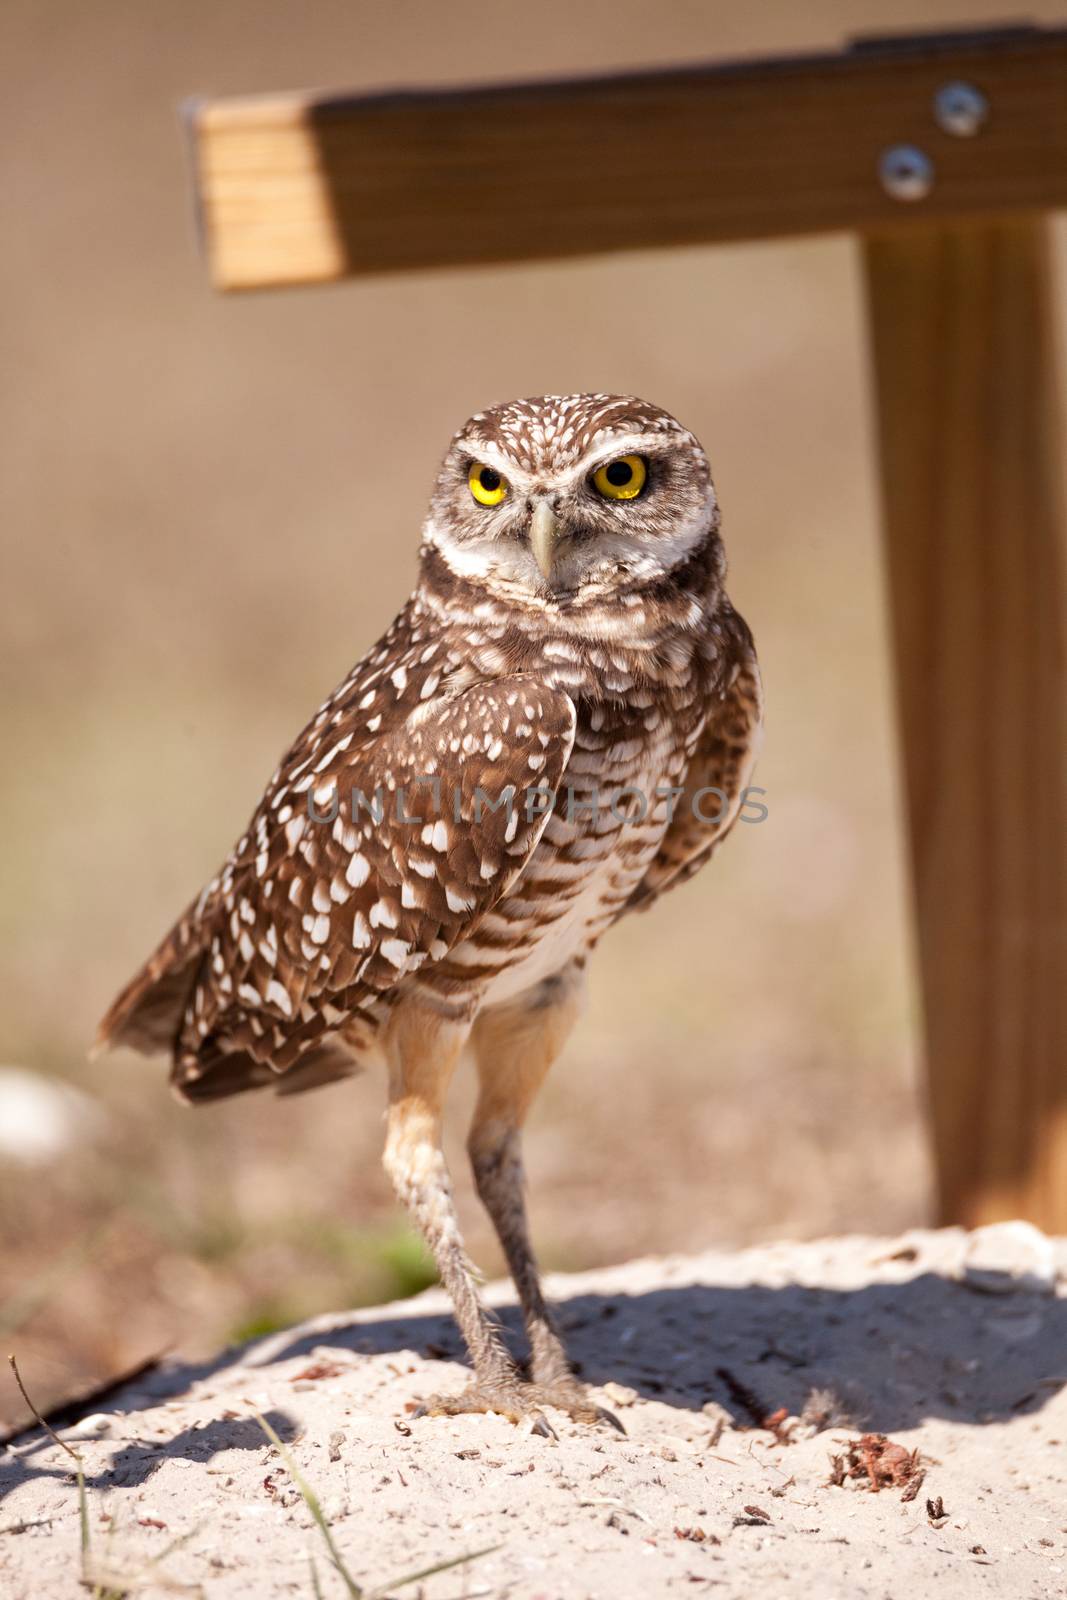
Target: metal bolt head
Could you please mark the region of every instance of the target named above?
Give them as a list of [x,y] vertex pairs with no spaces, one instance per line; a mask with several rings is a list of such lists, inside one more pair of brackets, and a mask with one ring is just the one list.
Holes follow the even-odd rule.
[[913,202],[925,198],[931,191],[934,181],[934,166],[929,157],[917,146],[898,144],[887,148],[880,156],[878,167],[879,176],[884,189],[894,199],[905,202]]
[[943,84],[937,91],[934,98],[934,115],[939,126],[945,133],[958,137],[972,137],[977,134],[988,120],[990,104],[983,93],[973,85],[960,79]]

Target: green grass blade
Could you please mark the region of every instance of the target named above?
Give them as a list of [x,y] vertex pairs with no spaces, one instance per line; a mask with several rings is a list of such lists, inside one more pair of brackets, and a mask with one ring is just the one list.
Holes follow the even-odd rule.
[[80,1534],[80,1547],[83,1567],[88,1563],[91,1551],[91,1539],[88,1498],[83,1468],[79,1459],[76,1473],[78,1493]]
[[397,1578],[373,1591],[365,1600],[382,1600],[394,1590],[430,1577],[441,1572],[478,1560],[502,1548],[500,1543],[483,1549],[462,1554]]
[[259,1412],[255,1411],[253,1415],[263,1431],[280,1456],[294,1484],[308,1508],[322,1536],[331,1563],[342,1579],[352,1600],[364,1600],[364,1591],[349,1572],[337,1546],[317,1495],[303,1476],[294,1459],[274,1429]]
[[89,1559],[91,1542],[88,1500],[82,1457],[76,1449],[62,1439],[53,1427],[46,1421],[29,1395],[24,1383],[14,1354],[9,1354],[8,1359],[15,1381],[24,1401],[40,1426],[51,1438],[75,1463],[79,1508],[81,1557],[84,1570]]
[[201,1530],[201,1524],[197,1524],[193,1529],[172,1539],[159,1553],[150,1558],[149,1565],[156,1567],[175,1551],[179,1549],[198,1536]]

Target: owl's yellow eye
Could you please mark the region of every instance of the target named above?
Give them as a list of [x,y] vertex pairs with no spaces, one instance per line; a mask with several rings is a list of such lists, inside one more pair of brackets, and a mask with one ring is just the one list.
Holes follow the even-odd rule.
[[477,462],[472,464],[468,476],[468,485],[475,500],[482,505],[489,507],[497,505],[505,499],[509,487],[506,479],[492,467]]
[[640,494],[647,480],[647,467],[642,457],[632,454],[620,457],[601,466],[593,475],[594,486],[601,495],[612,500],[631,500]]

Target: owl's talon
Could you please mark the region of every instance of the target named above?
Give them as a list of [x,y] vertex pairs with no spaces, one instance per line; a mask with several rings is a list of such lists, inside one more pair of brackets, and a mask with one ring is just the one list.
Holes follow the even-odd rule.
[[627,1432],[621,1420],[613,1413],[602,1407],[596,1407],[597,1421],[607,1423],[624,1437],[627,1437]]
[[592,1401],[583,1385],[572,1379],[543,1383],[534,1382],[530,1387],[543,1405],[563,1411],[575,1422],[590,1425],[607,1424],[623,1436],[627,1436],[625,1427],[615,1414]]

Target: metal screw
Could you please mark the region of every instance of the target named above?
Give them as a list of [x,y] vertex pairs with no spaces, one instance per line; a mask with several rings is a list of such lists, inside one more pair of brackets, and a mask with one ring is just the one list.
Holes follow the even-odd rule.
[[957,137],[971,137],[977,134],[989,118],[989,104],[985,96],[973,85],[964,81],[951,81],[940,87],[934,96],[934,112],[937,123],[944,132]]
[[904,144],[888,147],[880,157],[878,167],[879,177],[886,192],[896,200],[911,202],[925,198],[932,190],[934,179],[934,166],[929,157],[918,147]]

